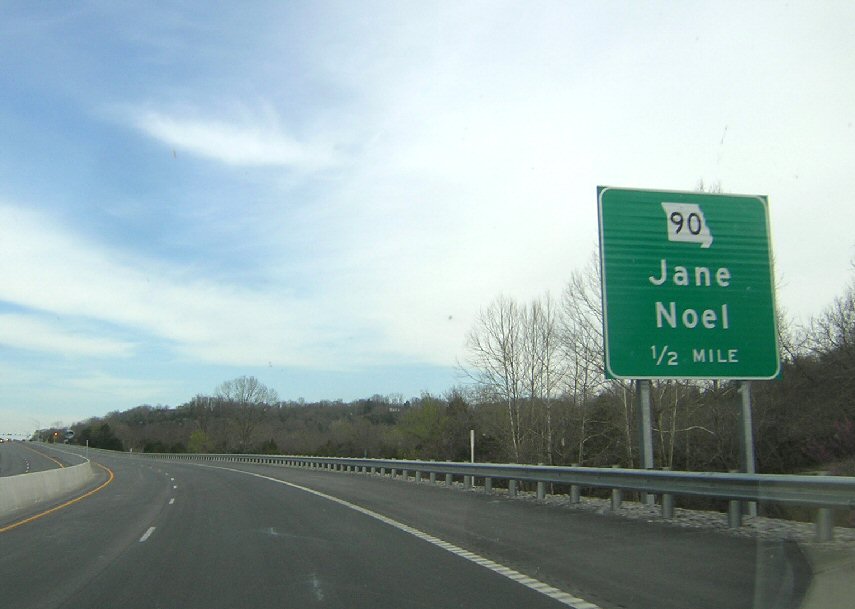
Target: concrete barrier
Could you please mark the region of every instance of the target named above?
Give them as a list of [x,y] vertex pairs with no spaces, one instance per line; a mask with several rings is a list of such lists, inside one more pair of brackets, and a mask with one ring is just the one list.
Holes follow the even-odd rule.
[[89,461],[78,465],[62,468],[4,477],[0,477],[0,518],[22,509],[31,508],[77,490],[94,480],[97,474],[94,466]]

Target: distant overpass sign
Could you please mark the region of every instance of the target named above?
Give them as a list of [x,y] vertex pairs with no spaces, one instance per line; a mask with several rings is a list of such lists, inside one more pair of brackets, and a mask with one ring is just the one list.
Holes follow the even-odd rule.
[[654,379],[673,378],[733,379],[767,379],[777,377],[780,368],[771,259],[767,198],[763,196],[641,190],[598,186],[598,194],[606,375],[612,378]]

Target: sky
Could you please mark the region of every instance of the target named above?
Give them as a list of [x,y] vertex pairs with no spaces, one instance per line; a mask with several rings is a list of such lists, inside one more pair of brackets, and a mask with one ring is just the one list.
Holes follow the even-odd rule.
[[841,294],[853,275],[855,208],[855,6],[850,2],[111,2],[10,2],[0,4],[0,436],[148,404],[178,405],[235,377],[252,374],[286,399],[349,400],[380,394],[440,393],[464,381],[456,365],[465,359],[465,337],[479,311],[501,293],[525,302],[549,292],[558,296],[574,270],[583,269],[597,248],[597,185],[676,190],[719,184],[725,192],[768,195],[779,304],[797,323],[805,323]]

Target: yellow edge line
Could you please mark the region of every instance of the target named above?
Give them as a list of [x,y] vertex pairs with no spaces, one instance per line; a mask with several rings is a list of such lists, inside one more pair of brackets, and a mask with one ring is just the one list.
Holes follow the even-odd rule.
[[38,514],[26,518],[0,528],[0,533],[3,533],[43,517],[80,501],[96,493],[104,488],[114,480],[115,476],[111,469],[100,464],[92,462],[103,469],[108,473],[108,479],[98,487],[87,492],[77,497]]
[[42,452],[25,445],[24,447],[33,452],[56,463],[61,468],[65,468],[65,465],[56,459]]

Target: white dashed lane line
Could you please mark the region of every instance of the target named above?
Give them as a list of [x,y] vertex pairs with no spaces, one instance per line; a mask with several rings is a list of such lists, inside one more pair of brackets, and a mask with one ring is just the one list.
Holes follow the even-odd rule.
[[147,541],[154,531],[155,531],[156,527],[152,526],[145,532],[139,540],[140,543]]

